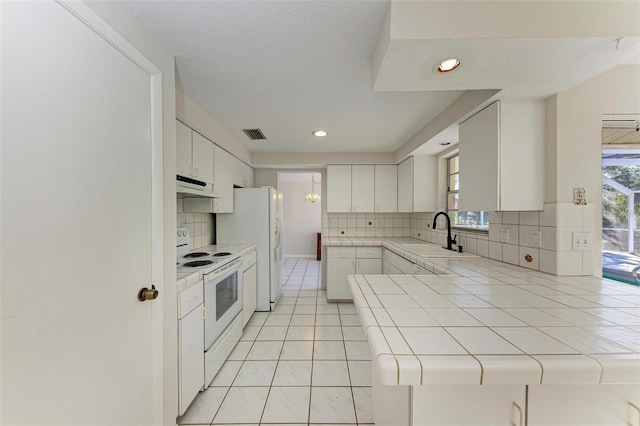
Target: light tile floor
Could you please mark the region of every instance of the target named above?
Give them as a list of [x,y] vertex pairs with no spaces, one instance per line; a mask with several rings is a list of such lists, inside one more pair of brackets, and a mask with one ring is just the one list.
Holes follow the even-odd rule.
[[256,312],[244,330],[242,338],[207,390],[199,394],[183,417],[178,419],[181,425],[233,424],[238,425],[336,425],[373,424],[371,396],[371,357],[366,338],[352,303],[327,303],[326,292],[320,289],[320,262],[304,258],[287,258],[283,264],[283,285],[280,301],[273,313]]

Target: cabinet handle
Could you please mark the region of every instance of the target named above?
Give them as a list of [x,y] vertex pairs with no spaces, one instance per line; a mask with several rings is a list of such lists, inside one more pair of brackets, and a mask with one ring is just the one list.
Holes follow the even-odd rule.
[[[638,415],[638,425],[640,425],[640,407],[637,405],[633,403],[628,401],[628,404],[634,412],[635,411]],[[632,423],[629,422],[628,424],[629,426],[633,426]]]
[[379,212],[379,205],[376,205],[376,212]]
[[517,410],[518,414],[518,423],[512,422],[512,426],[524,426],[524,421],[522,408],[515,402],[513,402],[513,407]]
[[202,310],[202,319],[205,320],[206,320],[206,306],[203,305]]
[[194,177],[196,177],[197,179],[198,175],[198,168],[194,167]]
[[194,177],[193,174],[193,167],[190,163],[188,166],[188,175],[192,177]]

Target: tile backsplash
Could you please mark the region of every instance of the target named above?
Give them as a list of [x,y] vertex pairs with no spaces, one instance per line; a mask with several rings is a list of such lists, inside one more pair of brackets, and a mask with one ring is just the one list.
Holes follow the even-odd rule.
[[336,237],[409,237],[411,234],[411,213],[329,213],[323,212],[323,231],[327,236]]
[[215,237],[214,215],[210,213],[185,213],[183,210],[183,200],[181,195],[178,195],[177,200],[177,227],[187,227],[189,231],[191,241],[190,242],[191,248],[194,249],[213,244]]
[[[572,242],[574,232],[587,233],[593,242],[595,235],[595,210],[593,204],[583,205],[575,205],[571,203],[546,203],[543,211],[503,212],[490,212],[488,232],[463,231],[459,229],[452,229],[452,236],[457,234],[458,244],[463,246],[464,251],[503,262],[556,275],[593,275],[595,251],[592,246],[589,250],[579,251],[573,249]],[[434,213],[325,213],[323,220],[323,233],[328,236],[341,237],[411,237],[439,245],[446,245],[446,219],[440,216],[436,230],[431,229]]]

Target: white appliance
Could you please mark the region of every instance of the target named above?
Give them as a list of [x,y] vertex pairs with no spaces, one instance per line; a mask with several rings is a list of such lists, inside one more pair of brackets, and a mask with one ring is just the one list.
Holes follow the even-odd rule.
[[203,275],[204,301],[205,314],[204,319],[204,383],[203,389],[207,388],[232,350],[240,339],[242,331],[242,262],[238,253],[210,250],[208,246],[194,251],[189,251],[189,234],[187,228],[179,228],[177,234],[177,263],[178,277],[199,270]]
[[234,214],[216,214],[216,238],[218,244],[233,243],[250,243],[256,245],[257,263],[257,311],[272,311],[280,296],[282,257],[282,194],[273,188],[236,188],[234,192]]

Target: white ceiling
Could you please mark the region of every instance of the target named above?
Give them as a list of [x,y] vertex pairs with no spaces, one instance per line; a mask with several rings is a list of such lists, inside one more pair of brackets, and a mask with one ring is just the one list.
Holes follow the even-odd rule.
[[[545,97],[574,86],[619,63],[639,63],[640,45],[637,37],[625,37],[616,50],[613,37],[603,36],[604,30],[595,28],[598,37],[570,37],[572,26],[581,34],[586,31],[580,20],[555,21],[565,37],[531,35],[536,23],[528,23],[529,38],[516,36],[518,25],[510,24],[507,35],[485,38],[474,28],[484,22],[480,16],[464,16],[465,7],[458,8],[450,20],[457,23],[460,17],[470,20],[469,28],[459,37],[442,34],[437,37],[415,35],[430,28],[428,13],[417,17],[400,2],[408,18],[385,19],[390,1],[325,1],[311,0],[279,1],[129,1],[132,8],[176,54],[178,75],[185,94],[212,116],[252,152],[322,153],[333,152],[394,152],[469,89],[501,89],[504,97]],[[463,62],[459,70],[445,77],[431,72],[436,60],[452,53],[460,56]],[[444,139],[451,139],[457,128],[443,132],[421,149],[425,153],[435,153],[449,148],[438,144]],[[268,141],[249,141],[242,128],[261,128]],[[455,2],[414,2],[417,8],[443,3],[442,10]],[[329,136],[320,140],[310,134],[317,128],[328,130]],[[567,2],[568,7],[585,7],[586,2]],[[526,2],[530,8],[549,3]],[[479,7],[477,2],[469,2],[467,6]],[[497,22],[488,26],[494,32]]]

